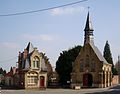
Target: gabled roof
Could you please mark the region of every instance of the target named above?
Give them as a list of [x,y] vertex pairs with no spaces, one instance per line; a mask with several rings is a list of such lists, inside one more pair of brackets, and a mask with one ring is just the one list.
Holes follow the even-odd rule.
[[29,58],[26,58],[25,63],[24,61],[25,64],[24,69],[29,69],[30,65],[30,61]]
[[9,73],[6,73],[5,77],[12,77],[13,75],[13,73],[11,72],[7,72]]
[[93,39],[93,30],[94,32],[92,25],[92,23],[89,16],[89,11],[88,13],[86,23],[84,31],[85,31],[84,45],[89,44],[93,50],[100,61],[104,63],[108,64],[108,63],[103,56],[99,50],[94,44]]
[[[22,69],[26,70],[30,70],[29,69],[31,65],[30,64],[31,60],[30,62],[30,56],[29,54],[25,60],[23,57],[21,63],[22,61],[21,65],[22,63]],[[31,54],[31,53],[30,52],[30,54]]]
[[109,64],[108,63],[99,50],[94,44],[89,43],[95,53],[100,61],[103,61],[103,63]]
[[41,70],[43,71],[47,71],[47,69],[44,58],[41,60]]
[[27,49],[28,53],[32,53],[30,52],[34,51],[34,48],[31,42],[29,42],[26,48],[26,51]]
[[[21,59],[19,64],[21,64],[21,69],[23,69],[24,71],[28,71],[30,68],[31,67],[31,63],[32,61],[31,61],[32,60],[31,57],[33,57],[34,58],[34,56],[40,55],[41,58],[38,59],[42,59],[40,60],[40,68],[41,68],[41,71],[44,71],[45,72],[48,71],[48,67],[47,67],[48,59],[47,56],[45,56],[45,54],[41,52],[38,52],[37,48],[34,48],[31,42],[29,42],[25,50],[23,51],[23,53],[20,53],[20,55],[21,57],[20,58]],[[24,54],[26,57],[24,58]],[[36,54],[36,51],[38,54]],[[34,53],[35,53],[35,54]],[[26,55],[27,54],[27,55]],[[34,55],[33,54],[34,54]],[[39,56],[38,57],[39,57]]]

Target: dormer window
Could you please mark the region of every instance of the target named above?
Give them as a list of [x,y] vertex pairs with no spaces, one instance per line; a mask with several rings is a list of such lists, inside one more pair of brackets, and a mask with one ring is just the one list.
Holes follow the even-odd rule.
[[34,57],[33,62],[33,68],[38,69],[40,64],[40,61],[38,57]]

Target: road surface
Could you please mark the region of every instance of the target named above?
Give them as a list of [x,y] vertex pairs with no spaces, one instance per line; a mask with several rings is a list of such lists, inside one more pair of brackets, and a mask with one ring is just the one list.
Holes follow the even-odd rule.
[[87,89],[74,90],[72,89],[53,89],[39,90],[1,90],[1,94],[120,94],[120,85],[118,85],[113,87],[107,88],[101,88]]

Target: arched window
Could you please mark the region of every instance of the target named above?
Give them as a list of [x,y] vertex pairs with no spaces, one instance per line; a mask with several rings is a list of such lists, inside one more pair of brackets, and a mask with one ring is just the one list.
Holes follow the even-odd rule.
[[91,71],[94,72],[95,72],[95,62],[92,58],[91,67]]
[[80,72],[83,72],[84,68],[84,63],[82,58],[80,61]]
[[40,61],[38,57],[36,55],[33,60],[33,68],[35,68],[35,69],[40,67]]
[[86,55],[85,67],[89,67],[89,55]]

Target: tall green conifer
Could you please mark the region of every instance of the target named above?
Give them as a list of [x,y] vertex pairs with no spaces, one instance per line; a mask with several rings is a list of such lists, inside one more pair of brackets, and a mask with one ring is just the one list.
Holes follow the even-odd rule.
[[103,55],[107,62],[111,64],[112,64],[112,71],[113,75],[117,74],[116,69],[114,67],[112,56],[111,49],[110,51],[110,46],[107,40],[104,48],[104,50]]

